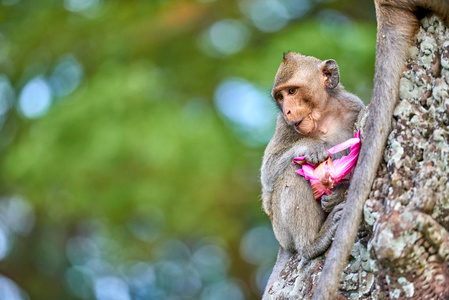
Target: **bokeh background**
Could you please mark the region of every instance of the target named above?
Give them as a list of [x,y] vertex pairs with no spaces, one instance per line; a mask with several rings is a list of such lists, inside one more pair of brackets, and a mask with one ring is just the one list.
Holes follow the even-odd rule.
[[268,219],[261,209],[259,171],[264,148],[273,133],[276,108],[270,99],[269,91],[283,52],[291,50],[323,59],[334,58],[340,66],[342,84],[368,102],[371,95],[375,47],[375,15],[372,0],[133,0],[0,0],[0,300],[63,299],[129,300],[134,299],[259,299],[278,248]]

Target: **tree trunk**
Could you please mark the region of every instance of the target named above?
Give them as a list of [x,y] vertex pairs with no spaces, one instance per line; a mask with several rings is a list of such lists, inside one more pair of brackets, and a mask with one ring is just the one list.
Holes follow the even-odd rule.
[[[384,153],[384,160],[380,166],[369,197],[364,208],[364,217],[345,269],[341,276],[341,281],[339,290],[341,298],[356,299],[449,299],[449,272],[448,268],[449,250],[449,111],[449,31],[437,16],[428,16],[421,21],[421,27],[415,37],[415,45],[410,48],[410,58],[400,81],[399,100],[394,112],[393,125]],[[272,285],[270,292],[272,299],[310,299],[323,267],[325,255],[309,261],[295,255],[287,264],[279,280]]]

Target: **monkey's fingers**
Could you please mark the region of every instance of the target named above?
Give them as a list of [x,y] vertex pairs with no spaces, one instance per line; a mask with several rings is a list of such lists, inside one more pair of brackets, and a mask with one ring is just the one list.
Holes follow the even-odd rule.
[[321,198],[321,208],[326,212],[330,212],[340,201],[341,203],[341,196],[337,194],[333,193],[329,195],[323,195]]
[[336,205],[329,216],[330,217],[331,217],[334,222],[338,222],[341,219],[345,202],[342,202],[337,205]]
[[317,152],[317,158],[318,162],[316,163],[321,163],[327,160],[329,156],[328,150],[323,147],[323,149],[319,152]]
[[323,146],[319,146],[315,148],[310,150],[305,153],[306,161],[310,162],[316,165],[318,165],[326,160],[329,156],[327,149]]
[[335,206],[342,202],[346,200],[347,192],[347,190],[349,186],[349,182],[343,182],[339,184],[336,187],[332,189],[332,193],[329,195],[323,195],[321,198],[321,205],[322,209],[326,212],[330,212]]

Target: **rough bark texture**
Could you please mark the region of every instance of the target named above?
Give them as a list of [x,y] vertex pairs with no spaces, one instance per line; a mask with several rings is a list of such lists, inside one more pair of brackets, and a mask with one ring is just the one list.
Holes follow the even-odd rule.
[[[449,299],[449,272],[448,268],[449,252],[449,113],[449,31],[437,17],[431,16],[421,20],[421,27],[415,38],[415,45],[410,48],[410,59],[400,82],[399,101],[394,113],[393,127],[384,154],[384,160],[380,166],[369,197],[364,208],[364,218],[345,270],[341,275],[340,299]],[[324,263],[324,256],[309,261],[295,255],[288,263],[282,273],[281,279],[274,283],[270,290],[273,299],[310,299]]]

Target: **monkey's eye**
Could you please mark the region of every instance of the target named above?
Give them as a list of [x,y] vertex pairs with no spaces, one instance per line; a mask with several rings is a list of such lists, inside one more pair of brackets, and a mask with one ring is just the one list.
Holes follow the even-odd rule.
[[279,92],[276,96],[277,99],[279,100],[283,100],[283,95],[280,93]]
[[288,93],[291,94],[295,94],[297,90],[297,88],[292,87],[288,89]]

